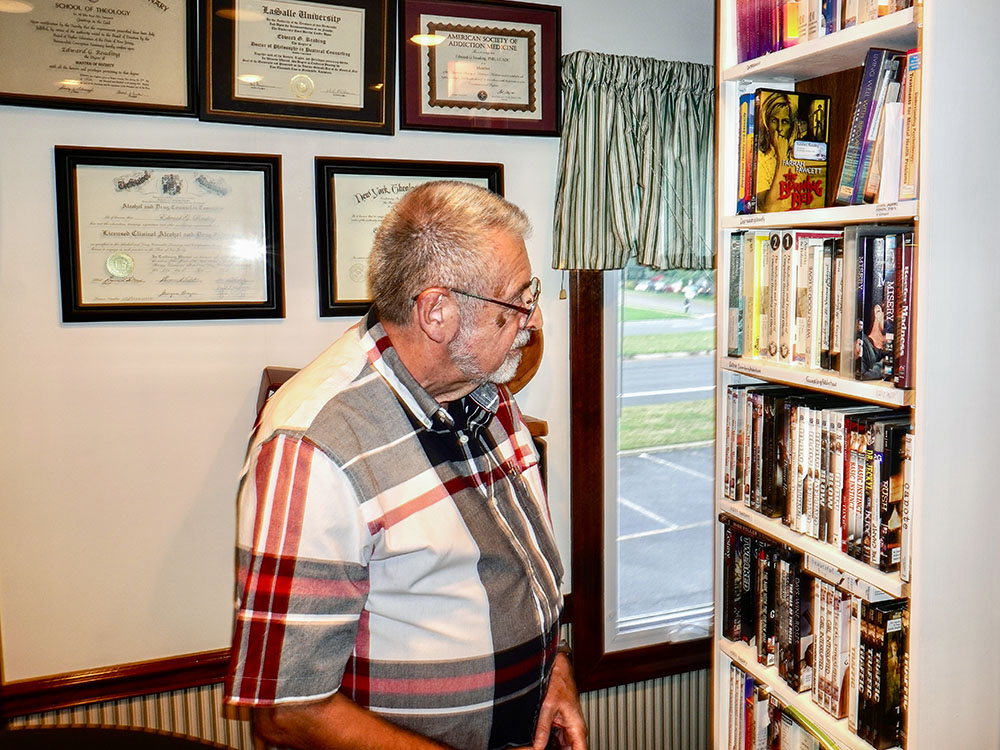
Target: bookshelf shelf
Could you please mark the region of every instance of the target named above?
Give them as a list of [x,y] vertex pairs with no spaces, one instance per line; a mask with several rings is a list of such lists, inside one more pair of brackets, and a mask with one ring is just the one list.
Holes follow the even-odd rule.
[[860,381],[843,377],[831,372],[766,362],[767,360],[720,357],[719,367],[726,371],[774,382],[848,397],[880,405],[897,407],[910,406],[916,401],[915,391],[899,389],[884,381]]
[[867,48],[876,47],[905,50],[916,46],[917,30],[914,21],[914,8],[909,8],[844,30],[729,67],[722,72],[723,81],[737,81],[747,79],[794,82],[855,67],[862,63]]
[[736,643],[724,639],[720,640],[720,649],[727,657],[756,679],[770,686],[772,692],[786,705],[792,706],[814,723],[821,727],[839,750],[872,750],[872,746],[852,733],[848,727],[846,719],[836,720],[812,701],[808,692],[798,693],[787,687],[779,675],[776,668],[763,666],[757,662],[755,650],[743,643]]
[[837,227],[863,223],[913,221],[917,219],[918,200],[908,200],[890,204],[872,204],[832,207],[785,212],[761,213],[742,215],[728,215],[721,218],[721,226],[726,229],[766,229],[792,226],[801,227]]

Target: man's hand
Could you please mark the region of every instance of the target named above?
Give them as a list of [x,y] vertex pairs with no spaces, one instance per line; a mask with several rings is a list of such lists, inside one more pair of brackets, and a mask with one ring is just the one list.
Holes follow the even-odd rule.
[[535,734],[532,750],[545,750],[548,746],[550,734],[554,733],[562,750],[587,750],[587,729],[580,704],[570,662],[565,654],[559,653],[556,657],[549,685],[540,712]]

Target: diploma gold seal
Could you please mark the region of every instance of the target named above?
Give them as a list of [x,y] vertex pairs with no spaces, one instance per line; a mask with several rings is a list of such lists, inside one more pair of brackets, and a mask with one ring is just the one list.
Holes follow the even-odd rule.
[[313,81],[308,75],[302,74],[297,74],[290,79],[290,88],[294,95],[299,98],[304,99],[310,98],[314,91],[315,85]]
[[129,278],[133,275],[134,269],[134,262],[131,256],[123,252],[115,252],[108,257],[105,264],[108,272],[113,278],[125,279]]

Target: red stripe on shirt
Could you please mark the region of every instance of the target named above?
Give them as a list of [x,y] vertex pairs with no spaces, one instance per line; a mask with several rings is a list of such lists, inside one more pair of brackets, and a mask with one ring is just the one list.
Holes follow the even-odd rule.
[[280,453],[273,447],[266,455],[262,450],[255,477],[258,509],[265,505],[270,481],[273,474],[275,487],[272,495],[271,512],[263,549],[257,550],[250,568],[259,568],[248,580],[248,609],[254,612],[273,612],[278,618],[253,618],[248,625],[248,642],[262,644],[257,652],[248,654],[244,669],[243,686],[240,692],[264,701],[274,701],[285,629],[283,621],[288,609],[290,581],[293,577],[301,533],[313,448],[305,443],[290,444],[283,441]]

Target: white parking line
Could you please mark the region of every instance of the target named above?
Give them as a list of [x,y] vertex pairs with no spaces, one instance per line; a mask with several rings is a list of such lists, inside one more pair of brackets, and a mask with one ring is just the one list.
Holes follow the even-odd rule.
[[681,531],[708,526],[713,522],[706,520],[680,526],[676,525],[670,528],[657,529],[625,535],[619,536],[617,541],[619,542],[658,535],[676,531]]
[[696,471],[682,465],[662,459],[647,453],[641,453],[638,457],[649,460],[660,465],[686,473],[700,479],[711,480],[711,476],[702,472]]
[[631,398],[689,393],[715,390],[715,385],[709,386],[669,389],[620,394],[622,399]]
[[618,503],[645,516],[650,519],[666,526],[668,531],[676,527],[676,525],[659,515],[625,498],[619,497]]

